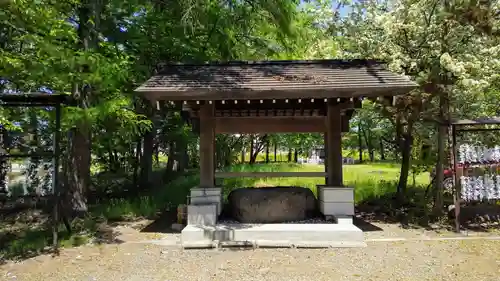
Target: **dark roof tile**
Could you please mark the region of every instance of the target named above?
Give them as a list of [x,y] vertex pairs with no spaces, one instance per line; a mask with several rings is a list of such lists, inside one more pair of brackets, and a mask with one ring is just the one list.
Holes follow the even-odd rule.
[[[262,92],[267,91],[302,91],[307,98],[307,91],[324,90],[338,90],[352,92],[373,89],[396,89],[409,91],[417,85],[406,77],[387,71],[381,62],[366,60],[319,60],[317,61],[275,61],[218,63],[195,65],[191,64],[175,65],[167,65],[156,75],[151,78],[135,91],[144,93],[148,98],[148,93],[156,97],[171,98],[199,99],[206,92],[248,91]],[[334,91],[329,96],[334,97]],[[195,95],[184,94],[189,92]],[[217,97],[212,93],[211,97]],[[234,99],[239,98],[235,94]],[[224,98],[228,98],[227,93]]]

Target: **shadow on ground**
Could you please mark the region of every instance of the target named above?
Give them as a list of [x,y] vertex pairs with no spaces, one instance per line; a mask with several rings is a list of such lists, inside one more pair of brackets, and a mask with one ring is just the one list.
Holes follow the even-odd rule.
[[[356,211],[359,220],[369,223],[375,223],[400,224],[402,228],[422,228],[430,230],[442,229],[453,230],[455,222],[455,213],[452,196],[445,196],[445,204],[446,208],[443,212],[444,216],[435,218],[432,214],[432,204],[428,190],[421,188],[409,188],[402,199],[398,200],[398,196],[396,192],[391,192],[378,196],[369,197],[358,203],[356,207]],[[486,202],[467,205],[462,205],[460,211],[460,221],[462,230],[481,231],[489,231],[492,229],[499,229],[500,217],[500,205]]]
[[[59,254],[53,245],[52,224],[47,213],[36,209],[30,209],[13,214],[1,217],[0,230],[0,263],[11,259],[22,260],[37,256],[43,254]],[[75,219],[72,224],[72,233],[69,233],[62,225],[58,230],[59,248],[80,246],[90,242],[90,236],[92,236],[92,242],[99,244],[103,243],[110,244],[123,243],[117,237],[121,234],[115,231],[112,227],[105,223],[90,219]]]
[[150,233],[180,233],[180,231],[171,228],[172,224],[176,223],[177,221],[177,211],[174,207],[170,209],[163,212],[152,222],[140,230],[141,232]]
[[359,217],[355,217],[353,220],[354,225],[356,226],[364,232],[370,232],[379,231],[383,231],[383,229]]
[[[492,203],[478,203],[462,206],[460,210],[460,217],[462,226],[464,229],[479,232],[488,232],[492,230],[500,230],[500,205]],[[454,208],[450,213],[450,215],[454,216]]]

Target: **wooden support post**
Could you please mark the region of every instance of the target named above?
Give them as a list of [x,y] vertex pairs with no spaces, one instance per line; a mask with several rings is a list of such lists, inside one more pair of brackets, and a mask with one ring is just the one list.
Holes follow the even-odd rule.
[[341,108],[336,104],[329,101],[328,105],[327,118],[327,146],[326,144],[327,152],[326,156],[327,168],[327,186],[343,187],[342,162],[342,148],[341,144],[342,140],[341,133],[342,125],[341,112]]
[[215,131],[214,112],[214,108],[213,104],[203,104],[200,109],[200,183],[199,187],[204,188],[209,188],[214,187],[214,183],[215,177],[214,178],[215,168],[214,156],[215,154]]
[[328,141],[327,132],[325,131],[323,135],[324,139],[324,170],[326,173],[325,180],[325,184],[328,184]]
[[[452,157],[453,164],[453,168],[454,192],[455,215],[455,230],[458,234],[460,231],[460,219],[461,197],[461,187],[460,178],[458,172],[458,161],[457,152],[456,129],[454,125],[451,126],[452,140],[452,147],[453,159]],[[465,168],[462,172],[466,173]]]

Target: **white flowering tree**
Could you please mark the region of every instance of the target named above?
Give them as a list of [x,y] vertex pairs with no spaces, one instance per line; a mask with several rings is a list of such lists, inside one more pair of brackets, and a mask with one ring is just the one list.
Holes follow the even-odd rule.
[[[430,0],[385,0],[381,1],[364,1],[353,4],[349,16],[341,21],[342,33],[341,40],[344,52],[343,56],[372,58],[387,61],[392,70],[408,75],[419,84],[420,88],[407,96],[397,99],[395,106],[385,105],[380,108],[387,114],[393,116],[402,157],[402,166],[398,189],[401,195],[407,186],[408,173],[411,161],[411,150],[416,123],[425,120],[433,120],[445,122],[452,117],[472,117],[483,114],[483,109],[492,107],[486,106],[481,102],[498,100],[490,96],[499,93],[498,89],[500,68],[500,1],[470,1],[464,0],[452,1]],[[438,212],[442,207],[442,177],[443,161],[438,161],[437,170],[435,205]],[[446,126],[440,126],[438,141],[438,158],[443,159],[445,150]]]

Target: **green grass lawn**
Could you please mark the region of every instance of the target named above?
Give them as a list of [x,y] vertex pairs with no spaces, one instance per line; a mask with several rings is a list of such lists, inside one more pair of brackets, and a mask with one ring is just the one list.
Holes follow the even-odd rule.
[[[355,192],[356,202],[359,202],[369,197],[380,196],[388,192],[394,192],[396,184],[399,178],[399,165],[388,163],[370,163],[372,164],[344,165],[343,169],[343,173],[345,185],[355,187]],[[324,178],[237,178],[235,179],[226,179],[217,184],[223,185],[226,196],[231,190],[243,187],[289,186],[297,186],[310,188],[316,194],[316,185],[326,184]],[[283,172],[287,171],[294,172],[319,172],[324,171],[324,165],[285,163],[272,163],[268,164],[244,165],[233,166],[226,171],[241,172]],[[416,176],[415,180],[416,186],[426,186],[429,182],[429,173],[423,173]],[[410,178],[408,183],[413,184],[412,179]]]

